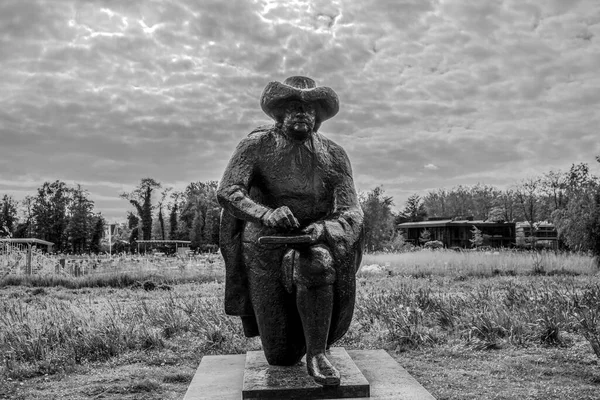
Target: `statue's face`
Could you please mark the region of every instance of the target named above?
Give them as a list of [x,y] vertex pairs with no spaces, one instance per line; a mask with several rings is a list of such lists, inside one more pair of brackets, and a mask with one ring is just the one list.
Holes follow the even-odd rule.
[[286,105],[283,121],[283,129],[291,136],[296,139],[305,139],[312,133],[315,126],[316,118],[316,111],[314,105],[297,101],[291,101]]

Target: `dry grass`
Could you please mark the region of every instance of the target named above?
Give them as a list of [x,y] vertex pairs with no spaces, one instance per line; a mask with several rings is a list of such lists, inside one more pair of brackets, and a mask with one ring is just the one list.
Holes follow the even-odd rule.
[[[521,397],[535,399],[594,398],[600,378],[593,346],[600,338],[600,280],[588,257],[544,254],[544,273],[540,272],[538,261],[531,254],[468,254],[449,252],[424,252],[395,255],[366,255],[364,263],[389,263],[390,274],[358,278],[357,302],[352,326],[340,344],[349,348],[383,348],[388,350],[438,398],[448,399]],[[24,399],[101,397],[107,399],[181,399],[200,359],[205,354],[239,353],[260,347],[259,340],[243,338],[240,320],[225,316],[222,310],[223,284],[220,279],[204,279],[198,274],[198,281],[169,285],[169,290],[145,290],[143,285],[110,287],[68,288],[64,285],[40,287],[6,286],[0,290],[0,354],[4,355],[0,369],[0,393],[7,393],[7,398]],[[495,263],[493,269],[486,265],[484,274],[479,268],[484,259]],[[553,386],[539,386],[545,377],[552,378]],[[499,268],[516,273],[494,273]],[[460,265],[462,269],[451,269],[446,265]],[[491,384],[490,374],[501,384]],[[527,367],[517,369],[520,359]]]
[[98,260],[91,258],[82,260],[77,270],[78,274],[73,274],[75,268],[59,268],[57,273],[57,267],[60,257],[46,258],[48,264],[42,269],[31,275],[27,275],[20,271],[0,271],[0,286],[20,286],[45,287],[60,286],[71,289],[76,289],[90,287],[106,287],[123,288],[142,283],[146,281],[151,281],[158,285],[171,285],[185,283],[224,280],[224,266],[222,258],[216,254],[204,254],[193,258],[165,257],[119,257]]
[[385,267],[393,274],[419,276],[431,275],[442,276],[483,276],[506,275],[524,275],[533,273],[542,274],[593,274],[597,270],[593,259],[586,255],[547,251],[534,252],[505,250],[485,252],[475,251],[428,250],[400,253],[385,253],[365,254],[363,261],[363,265],[377,264]]

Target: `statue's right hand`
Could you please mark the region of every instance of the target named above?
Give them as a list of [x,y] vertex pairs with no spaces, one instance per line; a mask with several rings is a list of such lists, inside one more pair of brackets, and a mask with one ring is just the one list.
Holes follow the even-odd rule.
[[299,226],[299,222],[293,214],[291,210],[287,206],[283,206],[273,210],[268,211],[263,217],[263,224],[269,227],[288,230],[300,227]]

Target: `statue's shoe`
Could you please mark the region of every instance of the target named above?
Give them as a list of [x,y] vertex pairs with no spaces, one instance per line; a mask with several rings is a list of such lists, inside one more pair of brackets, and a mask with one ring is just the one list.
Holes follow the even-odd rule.
[[328,386],[340,386],[340,373],[330,362],[327,358],[324,353],[319,353],[312,356],[307,356],[307,369],[310,376],[312,376],[315,382],[321,385]]

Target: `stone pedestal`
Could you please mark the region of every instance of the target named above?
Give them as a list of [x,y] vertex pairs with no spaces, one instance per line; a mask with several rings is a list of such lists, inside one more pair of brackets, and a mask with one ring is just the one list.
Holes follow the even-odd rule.
[[[384,350],[348,350],[347,353],[358,369],[370,385],[370,397],[354,397],[355,399],[400,400],[436,400],[433,396],[424,388],[403,368],[390,356]],[[232,400],[241,400],[244,389],[246,365],[258,365],[260,358],[249,353],[249,357],[242,355],[204,356],[183,400],[207,400],[211,399]],[[254,388],[257,382],[268,382],[271,373],[260,369],[253,372],[254,378],[250,379],[249,374],[246,389]],[[281,392],[282,397],[253,397],[251,398],[307,399],[306,392],[298,394],[305,397],[294,397],[288,392]],[[302,376],[306,375],[305,366],[302,366]],[[332,357],[332,361],[338,366],[339,361]],[[338,350],[332,348],[334,355]],[[267,395],[274,395],[273,391]]]
[[298,365],[286,367],[268,365],[263,351],[251,351],[246,354],[246,360],[242,391],[242,399],[303,399],[307,400],[320,399],[354,398],[369,397],[369,383],[344,349],[339,346],[328,351],[328,358],[341,374],[341,386],[325,387],[315,383],[312,377],[307,374],[305,358]]

